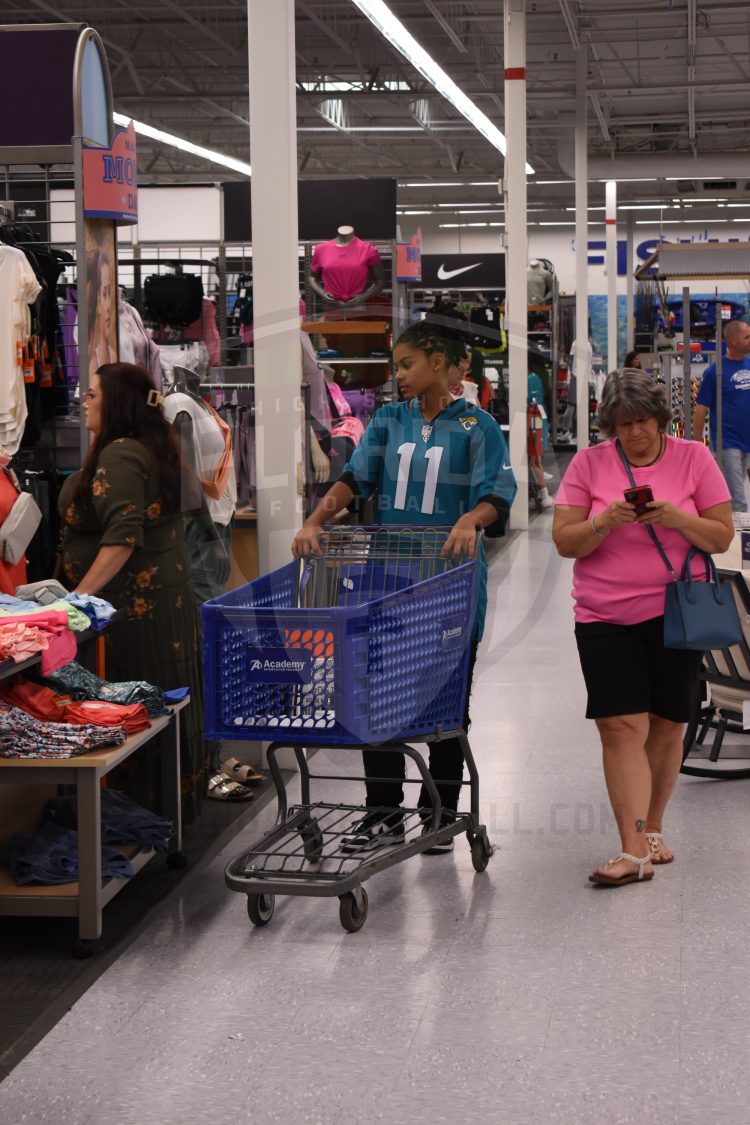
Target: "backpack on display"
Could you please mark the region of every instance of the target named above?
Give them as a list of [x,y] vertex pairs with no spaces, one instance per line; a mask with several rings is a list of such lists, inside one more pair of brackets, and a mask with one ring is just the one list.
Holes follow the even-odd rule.
[[148,317],[160,325],[188,326],[201,318],[204,293],[203,285],[199,276],[186,274],[152,275],[147,278],[144,285],[144,310]]
[[242,274],[238,280],[236,291],[236,298],[232,313],[232,318],[235,324],[251,327],[253,323],[253,297],[252,276]]

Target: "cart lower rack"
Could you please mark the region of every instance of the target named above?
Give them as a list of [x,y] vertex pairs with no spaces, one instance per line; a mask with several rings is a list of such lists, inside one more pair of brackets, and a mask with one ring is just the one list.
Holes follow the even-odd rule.
[[[277,825],[226,867],[226,885],[247,895],[249,916],[256,926],[270,922],[277,894],[339,897],[341,925],[353,932],[361,929],[367,914],[367,896],[362,884],[372,875],[466,832],[476,871],[485,870],[493,850],[479,815],[478,773],[463,726],[480,565],[477,559],[442,557],[450,528],[334,528],[321,539],[321,555],[279,570],[203,606],[207,736],[219,738],[272,739],[267,756],[279,800]],[[416,764],[430,806],[390,809],[310,800],[310,770],[304,749],[399,751]],[[469,776],[470,812],[446,814],[422,753],[412,743],[435,743],[448,737],[459,739]],[[396,826],[388,842],[375,841],[363,851],[351,847],[352,820],[378,813]],[[290,809],[276,754],[281,747],[294,747],[301,777],[301,803]],[[361,776],[315,775],[314,781],[365,781]]]

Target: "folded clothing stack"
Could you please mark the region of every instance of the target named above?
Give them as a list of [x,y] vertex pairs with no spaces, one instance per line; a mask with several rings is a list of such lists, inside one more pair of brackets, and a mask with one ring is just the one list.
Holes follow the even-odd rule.
[[12,683],[0,682],[0,700],[9,706],[20,708],[36,719],[47,722],[109,727],[122,725],[129,736],[151,726],[145,706],[140,703],[125,705],[92,700],[72,702],[69,696],[61,696],[51,688],[17,677]]
[[[111,789],[103,789],[101,793],[101,835],[103,843],[114,844],[133,843],[145,845],[161,853],[167,853],[170,840],[174,834],[174,828],[171,822],[141,807],[123,794]],[[51,798],[44,807],[47,817],[62,828],[77,829],[77,798],[73,796]]]
[[123,726],[106,727],[90,725],[77,725],[61,722],[44,722],[36,719],[20,708],[0,705],[0,757],[16,759],[33,758],[53,759],[70,758],[100,748],[122,745],[128,737]]
[[80,701],[92,700],[129,705],[141,702],[145,707],[149,717],[154,718],[168,713],[162,691],[153,685],[143,681],[127,681],[112,683],[102,680],[73,660],[64,667],[56,671],[54,675],[45,675],[45,683],[59,693],[67,695],[73,700]]
[[0,659],[11,658],[18,663],[41,651],[41,668],[44,675],[54,672],[71,661],[77,650],[76,641],[68,626],[68,614],[44,609],[30,614],[21,615],[1,613],[0,618]]
[[0,595],[0,614],[24,615],[53,610],[67,614],[69,626],[74,632],[82,632],[91,629],[96,631],[104,629],[117,610],[108,602],[92,595],[69,593],[56,581],[34,583],[16,588],[16,596]]
[[[8,860],[8,866],[18,886],[34,883],[49,885],[75,882],[78,877],[78,832],[46,820],[35,833],[19,833],[11,837]],[[102,878],[130,878],[135,874],[130,860],[120,852],[102,845]]]

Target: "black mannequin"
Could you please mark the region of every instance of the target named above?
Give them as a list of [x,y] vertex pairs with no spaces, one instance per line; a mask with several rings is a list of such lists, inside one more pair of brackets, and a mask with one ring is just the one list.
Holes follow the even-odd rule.
[[201,385],[199,376],[194,372],[186,368],[175,366],[173,370],[174,382],[166,394],[182,393],[188,395],[201,405],[205,411],[209,410],[200,392]]
[[[321,299],[327,308],[354,308],[365,304],[372,298],[380,294],[385,286],[385,274],[382,262],[376,262],[369,267],[369,283],[364,291],[345,300],[339,300],[326,290],[323,278],[323,269],[316,269],[311,272],[310,281],[310,287]],[[347,246],[355,239],[355,232],[353,227],[345,225],[338,228],[336,239],[332,241],[339,246]]]

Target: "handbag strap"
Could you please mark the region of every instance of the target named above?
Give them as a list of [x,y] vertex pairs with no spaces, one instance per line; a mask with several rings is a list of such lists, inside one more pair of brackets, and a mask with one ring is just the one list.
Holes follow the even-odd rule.
[[[649,534],[661,557],[667,569],[672,576],[674,580],[679,579],[661,543],[652,526],[648,524],[644,528]],[[630,465],[619,441],[619,439],[615,439],[616,448],[624,467],[630,483],[632,487],[636,488],[637,486],[632,473]]]

